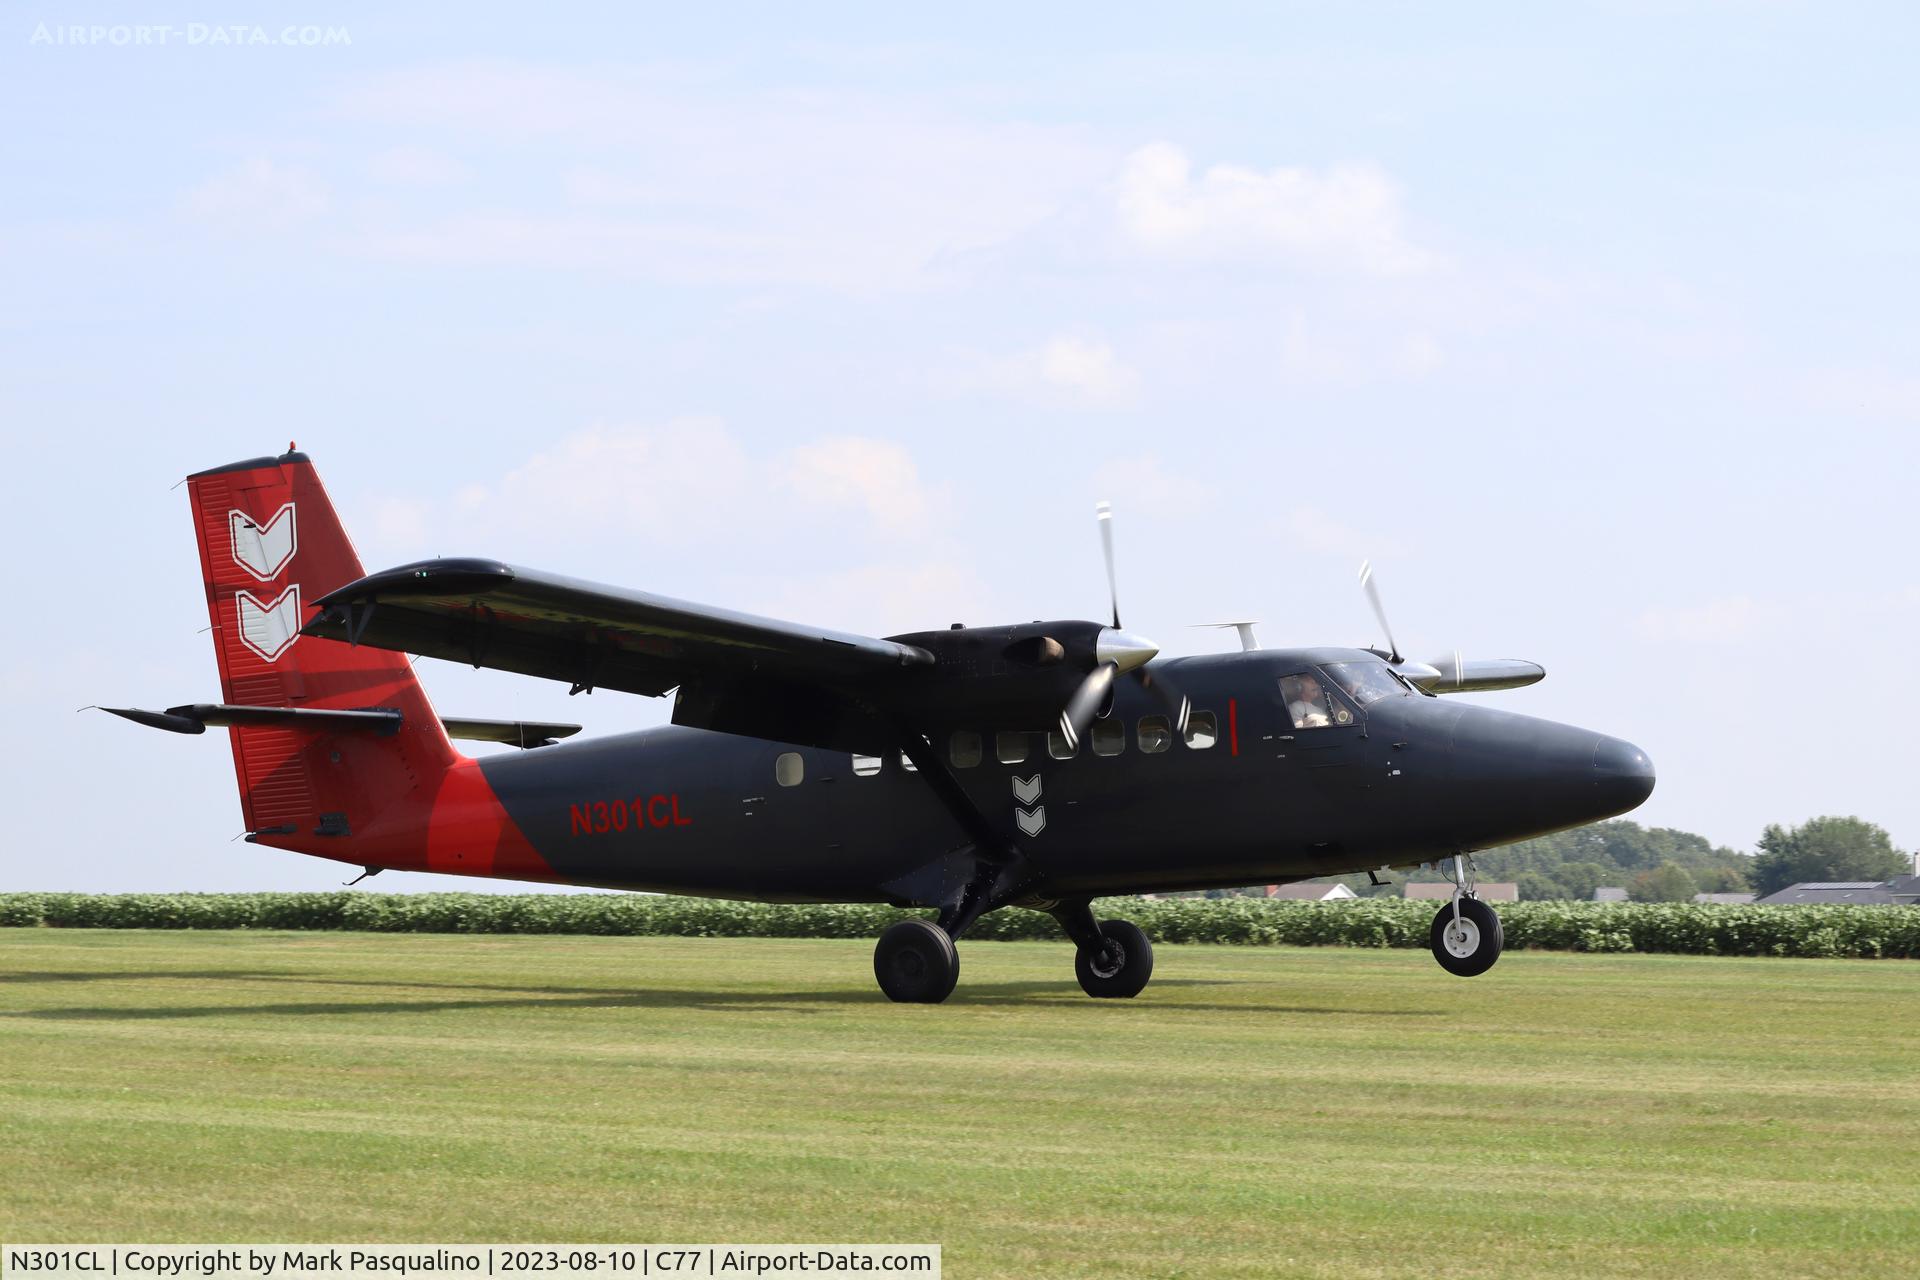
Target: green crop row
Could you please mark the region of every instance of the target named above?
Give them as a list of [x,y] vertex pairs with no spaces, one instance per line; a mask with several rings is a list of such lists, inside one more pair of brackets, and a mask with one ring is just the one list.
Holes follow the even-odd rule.
[[[544,933],[648,936],[870,937],[910,913],[879,905],[786,905],[630,894],[521,895],[328,893],[205,894],[0,894],[0,926],[78,928],[343,930],[448,933]],[[1505,904],[1499,907],[1508,947],[1581,951],[1825,957],[1920,957],[1920,906],[1749,906],[1694,904],[1602,904],[1542,901]],[[1097,905],[1102,915],[1125,916],[1162,942],[1243,945],[1330,945],[1415,948],[1426,946],[1435,904],[1394,898],[1324,904],[1234,899],[1111,899]],[[1058,926],[1043,913],[1014,909],[987,915],[969,933],[970,939],[1058,939]]]

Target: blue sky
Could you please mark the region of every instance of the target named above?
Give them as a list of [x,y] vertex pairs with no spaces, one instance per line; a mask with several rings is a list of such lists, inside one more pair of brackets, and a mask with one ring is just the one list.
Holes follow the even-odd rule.
[[[1905,733],[1919,711],[1906,643],[1920,628],[1908,511],[1920,417],[1915,231],[1920,222],[1916,22],[1906,6],[1754,5],[1113,7],[574,7],[558,18],[514,7],[238,6],[8,5],[0,41],[0,399],[8,456],[1,522],[19,560],[0,673],[17,731],[7,746],[8,886],[153,889],[326,886],[338,868],[228,842],[240,826],[225,749],[213,741],[162,740],[75,706],[185,702],[217,691],[180,475],[297,441],[316,458],[370,567],[436,554],[481,554],[868,633],[1045,616],[1100,616],[1105,596],[1091,505],[1116,502],[1127,622],[1181,653],[1222,643],[1187,623],[1252,616],[1269,644],[1376,640],[1354,571],[1372,556],[1406,649],[1541,660],[1549,680],[1499,704],[1628,736],[1655,756],[1661,787],[1637,817],[1749,848],[1766,822],[1857,812],[1920,845]],[[597,733],[661,721],[666,705],[427,664],[426,683],[444,712],[583,719]],[[322,45],[214,38],[216,24],[344,31]]]

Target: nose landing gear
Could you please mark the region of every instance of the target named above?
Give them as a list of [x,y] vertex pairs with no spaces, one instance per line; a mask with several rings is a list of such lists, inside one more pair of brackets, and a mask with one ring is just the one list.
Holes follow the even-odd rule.
[[1076,953],[1075,970],[1079,983],[1088,995],[1097,998],[1132,998],[1144,988],[1152,975],[1153,957],[1150,941],[1138,926],[1126,920],[1099,921],[1100,943],[1094,947],[1079,947]]
[[1474,895],[1475,873],[1471,856],[1457,855],[1453,860],[1454,895],[1435,916],[1430,929],[1430,946],[1436,960],[1450,973],[1464,977],[1477,976],[1491,968],[1503,950],[1503,930],[1498,915]]
[[1075,972],[1083,991],[1094,998],[1131,998],[1143,990],[1152,976],[1153,956],[1151,944],[1144,931],[1130,921],[1116,920],[1095,921],[1087,899],[1056,902],[1050,911],[1076,947]]

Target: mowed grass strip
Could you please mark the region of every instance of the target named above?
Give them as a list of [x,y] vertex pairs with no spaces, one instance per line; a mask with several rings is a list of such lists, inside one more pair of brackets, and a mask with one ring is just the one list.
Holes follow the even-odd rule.
[[1513,953],[1481,979],[1454,980],[1416,952],[1162,946],[1154,984],[1135,1002],[1095,1002],[1079,994],[1064,944],[964,944],[961,986],[946,1006],[890,1006],[872,988],[869,942],[811,940],[18,930],[0,930],[0,1234],[11,1240],[938,1241],[952,1276],[1072,1276],[1911,1276],[1920,1249],[1920,968],[1906,963]]

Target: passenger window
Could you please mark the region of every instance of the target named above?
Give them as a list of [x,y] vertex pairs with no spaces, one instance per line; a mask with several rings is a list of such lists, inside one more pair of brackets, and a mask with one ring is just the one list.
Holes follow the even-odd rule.
[[1138,726],[1138,743],[1141,751],[1148,754],[1164,752],[1169,749],[1172,739],[1171,727],[1167,718],[1163,716],[1149,716],[1141,719]]
[[1184,737],[1185,744],[1189,749],[1201,750],[1213,747],[1217,740],[1217,723],[1214,713],[1207,711],[1199,711],[1191,713]]
[[882,757],[857,754],[853,754],[852,759],[852,771],[854,775],[863,777],[872,776],[880,772],[882,765]]
[[1091,731],[1091,746],[1094,754],[1100,756],[1117,756],[1125,750],[1125,724],[1115,716],[1102,720],[1096,720]]
[[777,755],[775,763],[775,775],[777,783],[781,786],[788,787],[799,785],[804,779],[804,759],[799,753],[789,752]]
[[982,744],[980,734],[970,731],[956,731],[950,738],[950,761],[955,768],[969,768],[978,765],[982,758]]
[[1354,716],[1345,704],[1333,698],[1315,675],[1310,673],[1280,678],[1279,683],[1282,696],[1295,729],[1308,729],[1350,724]]
[[1047,735],[1048,754],[1055,759],[1071,759],[1077,754],[1077,747],[1069,742],[1064,735],[1057,731],[1050,731]]
[[996,756],[999,762],[1011,764],[1020,763],[1026,760],[1030,749],[1029,734],[1025,732],[998,732],[996,736]]

